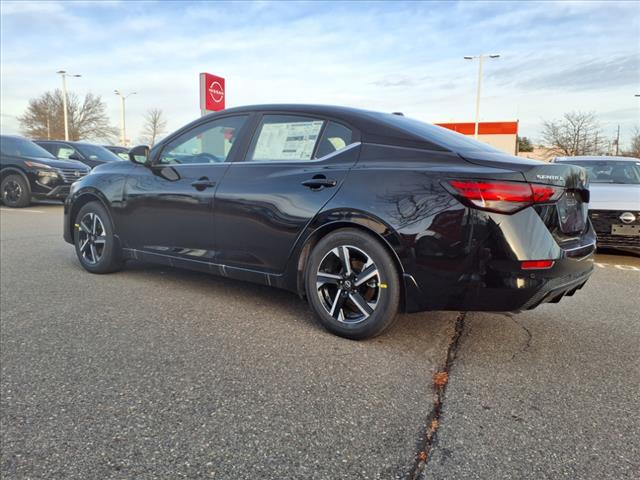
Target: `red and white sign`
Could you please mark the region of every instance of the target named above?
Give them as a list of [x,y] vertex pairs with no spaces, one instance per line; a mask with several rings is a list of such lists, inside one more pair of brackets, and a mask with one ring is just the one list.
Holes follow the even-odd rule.
[[225,79],[221,77],[208,73],[200,73],[200,108],[203,113],[223,110],[225,107]]

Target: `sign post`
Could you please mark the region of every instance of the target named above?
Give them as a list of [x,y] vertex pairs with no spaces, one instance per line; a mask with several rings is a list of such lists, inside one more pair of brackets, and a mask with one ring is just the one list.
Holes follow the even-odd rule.
[[221,77],[208,73],[200,73],[200,103],[201,115],[222,110],[225,108],[225,79]]

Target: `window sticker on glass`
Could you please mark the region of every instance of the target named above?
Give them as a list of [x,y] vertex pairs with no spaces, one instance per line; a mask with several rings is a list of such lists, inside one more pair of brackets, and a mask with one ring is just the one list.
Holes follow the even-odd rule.
[[274,123],[263,123],[259,136],[257,140],[252,158],[254,161],[277,160],[307,160],[311,159],[314,147],[323,123],[320,119],[314,121]]

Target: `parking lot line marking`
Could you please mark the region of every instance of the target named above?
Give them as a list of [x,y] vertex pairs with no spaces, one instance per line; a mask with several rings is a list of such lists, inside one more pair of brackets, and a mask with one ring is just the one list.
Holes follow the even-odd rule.
[[0,208],[0,211],[17,212],[37,213],[45,213],[44,211],[36,210],[18,209]]
[[616,264],[615,267],[616,268],[620,270],[631,271],[640,271],[640,268],[635,266],[630,265],[626,265]]
[[619,264],[613,264],[602,262],[594,262],[595,266],[599,267],[600,268],[607,268],[612,267],[616,268],[620,270],[629,271],[640,271],[640,267],[635,266],[631,265]]

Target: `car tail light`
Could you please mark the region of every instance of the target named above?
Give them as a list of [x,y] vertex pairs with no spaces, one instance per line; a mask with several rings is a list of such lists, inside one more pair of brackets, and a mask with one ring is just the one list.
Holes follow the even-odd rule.
[[524,182],[467,180],[449,180],[448,185],[451,192],[473,206],[482,209],[503,213],[512,213],[535,203],[546,203],[554,201],[561,197],[564,189],[548,185],[532,184]]
[[546,269],[551,268],[554,264],[554,260],[535,260],[533,261],[525,261],[521,262],[521,269],[525,270]]

